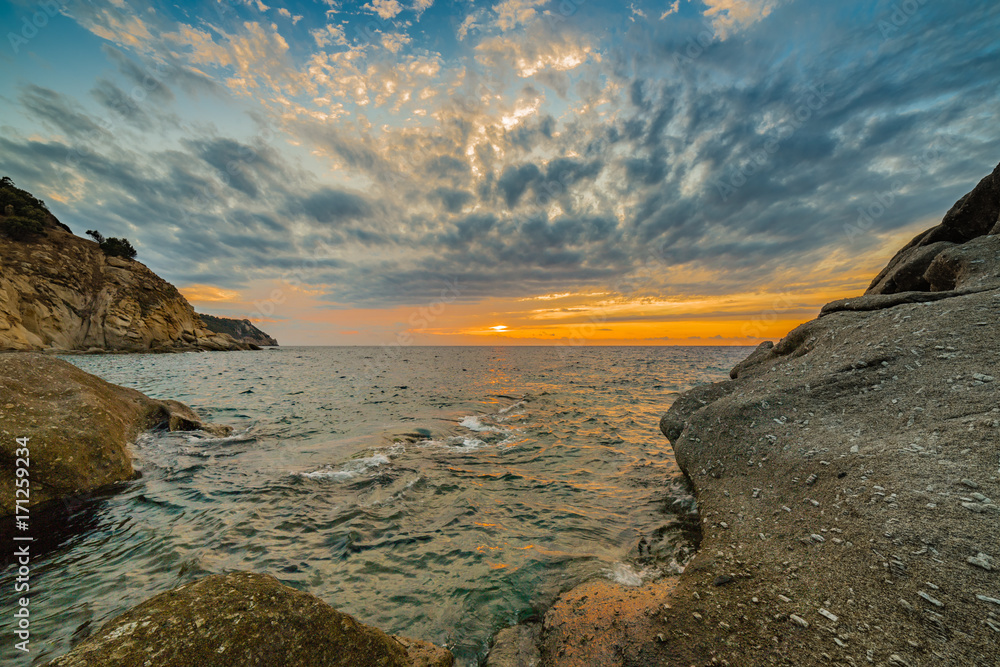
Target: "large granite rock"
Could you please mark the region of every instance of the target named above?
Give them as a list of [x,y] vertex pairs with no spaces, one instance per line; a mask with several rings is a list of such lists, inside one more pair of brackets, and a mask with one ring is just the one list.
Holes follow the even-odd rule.
[[734,380],[694,390],[676,402],[660,423],[697,495],[702,531],[701,551],[687,567],[643,661],[663,665],[996,665],[1000,664],[1000,406],[1000,349],[997,330],[1000,301],[999,172],[994,172],[950,211],[943,222],[898,255],[865,296],[829,304],[818,319],[799,326],[773,347],[763,346],[731,373]]
[[217,435],[228,434],[228,427],[203,424],[194,412],[179,402],[154,400],[137,391],[111,384],[59,359],[36,353],[0,353],[0,461],[0,517],[15,511],[16,438],[29,437],[30,461],[30,491],[29,506],[89,491],[132,478],[133,472],[128,445],[143,430],[160,427],[176,430],[206,430]]
[[174,286],[159,277],[138,261],[106,256],[96,242],[75,236],[53,218],[43,235],[21,240],[12,240],[0,235],[0,350],[86,350],[90,349],[134,351],[203,350],[226,350],[249,349],[248,345],[208,330],[190,305]]
[[875,295],[909,292],[934,292],[976,287],[997,286],[997,262],[989,262],[992,273],[988,280],[972,263],[986,255],[994,260],[1000,243],[1000,170],[999,166],[950,209],[939,225],[917,236],[895,256],[873,281],[866,294]]
[[226,575],[212,575],[156,596],[106,623],[96,634],[49,664],[58,667],[131,667],[150,664],[159,667],[246,667],[254,665],[292,667],[448,667],[454,663],[450,652],[427,643],[390,636],[380,630],[362,624],[311,595],[285,586],[269,575],[239,572]]

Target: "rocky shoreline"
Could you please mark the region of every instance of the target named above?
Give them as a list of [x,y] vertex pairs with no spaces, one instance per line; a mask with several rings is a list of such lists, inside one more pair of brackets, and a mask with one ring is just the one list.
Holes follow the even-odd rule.
[[[679,397],[659,423],[698,499],[701,546],[681,576],[630,588],[604,581],[589,581],[561,596],[540,622],[502,631],[486,664],[567,666],[812,665],[911,667],[942,665],[994,667],[1000,663],[1000,379],[1000,166],[947,213],[942,224],[921,235],[898,253],[863,296],[827,304],[818,318],[793,330],[777,344],[765,343],[733,369],[728,381],[696,388]],[[114,620],[53,664],[134,664],[152,652],[168,664],[245,664],[249,656],[282,654],[294,665],[451,665],[451,653],[420,641],[390,637],[264,575],[234,573],[208,577],[154,597]],[[132,475],[127,445],[142,428],[212,429],[184,406],[111,385],[49,355],[0,354],[0,380],[5,398],[0,417],[5,459],[14,436],[31,436],[36,501],[49,501],[127,479]],[[0,475],[0,515],[12,512],[14,479]],[[278,616],[293,620],[289,635],[269,631]]]
[[864,296],[827,305],[819,318],[795,329],[776,345],[765,344],[731,372],[732,380],[692,390],[673,405],[660,424],[698,495],[703,536],[702,549],[689,566],[663,616],[663,635],[655,659],[657,664],[800,665],[1000,665],[1000,507],[991,499],[1000,497],[1000,411],[995,376],[1000,368],[997,327],[1000,304],[1000,166],[946,214],[942,224],[917,237],[890,262]]
[[[502,632],[488,664],[497,667],[520,664],[645,666],[874,665],[897,667],[936,665],[995,667],[1000,661],[1000,505],[1000,350],[997,333],[1000,311],[1000,166],[949,211],[940,225],[918,236],[895,256],[863,296],[827,304],[820,317],[797,328],[777,344],[765,343],[733,370],[729,381],[698,387],[677,398],[660,424],[697,496],[702,537],[700,549],[679,578],[666,578],[632,591],[629,602],[602,607],[601,600],[627,595],[619,584],[591,581],[561,596],[537,629]],[[523,648],[529,631],[539,638],[530,648]],[[514,645],[521,647],[516,661],[506,660]]]
[[[246,572],[233,572],[223,575],[211,575],[160,594],[107,622],[94,634],[49,665],[93,665],[129,667],[140,664],[226,666],[273,664],[306,667],[323,665],[347,667],[450,667],[454,661],[450,652],[424,641],[394,636],[362,624],[311,595],[285,586],[269,575]],[[0,517],[26,513],[36,519],[41,512],[58,515],[79,495],[105,491],[135,477],[129,446],[142,431],[159,428],[174,431],[203,431],[219,437],[231,434],[229,426],[205,423],[186,404],[149,398],[139,391],[111,384],[51,355],[26,352],[0,352],[0,459],[9,463],[0,468]],[[25,445],[30,452],[30,497],[17,496],[15,463]]]
[[[98,243],[77,236],[46,210],[37,230],[29,234],[12,236],[2,232],[10,215],[0,214],[0,350],[42,351],[54,354],[90,354],[108,352],[169,352],[245,350],[260,349],[254,342],[237,340],[228,334],[212,331],[195,312],[192,306],[174,286],[134,259],[106,254]],[[31,195],[17,189],[25,198]]]
[[0,352],[0,457],[5,463],[0,472],[0,516],[11,515],[15,509],[15,453],[19,446],[14,438],[28,438],[31,445],[31,485],[27,508],[96,490],[134,477],[129,445],[141,431],[156,428],[176,430],[203,430],[222,437],[232,430],[226,426],[203,423],[191,409],[178,402],[151,399],[140,392],[109,383],[59,359],[36,353]]

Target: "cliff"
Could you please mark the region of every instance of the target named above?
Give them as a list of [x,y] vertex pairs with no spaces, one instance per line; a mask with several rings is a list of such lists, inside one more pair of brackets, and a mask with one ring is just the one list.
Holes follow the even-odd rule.
[[229,335],[237,341],[258,346],[278,346],[277,340],[256,327],[247,319],[240,320],[203,314],[198,315],[209,330],[216,333]]
[[97,243],[75,236],[47,211],[38,214],[35,229],[14,225],[28,221],[7,205],[0,214],[0,281],[0,350],[41,350],[80,351],[96,348],[103,350],[132,351],[225,350],[249,349],[248,345],[208,330],[176,288],[135,260],[106,256]]

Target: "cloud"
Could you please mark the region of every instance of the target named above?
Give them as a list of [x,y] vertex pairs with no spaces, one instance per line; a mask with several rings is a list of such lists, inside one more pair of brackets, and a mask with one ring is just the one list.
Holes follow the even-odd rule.
[[364,9],[377,15],[384,20],[392,19],[403,11],[403,7],[398,0],[371,0],[373,1],[363,6]]
[[414,0],[413,4],[411,8],[418,16],[420,15],[432,6],[433,6],[434,0]]
[[[325,8],[296,29],[234,14],[179,23],[144,9],[139,24],[96,2],[77,19],[109,41],[106,66],[83,86],[84,95],[28,84],[11,93],[0,144],[0,169],[48,200],[73,229],[94,228],[135,239],[142,260],[171,280],[243,293],[249,283],[295,273],[331,306],[387,307],[430,302],[457,279],[464,302],[531,295],[608,293],[643,298],[744,293],[748,289],[815,283],[853,289],[862,262],[884,262],[885,243],[939,216],[996,163],[1000,148],[991,120],[1000,97],[989,75],[998,54],[996,12],[926,5],[889,39],[877,29],[877,10],[806,0],[793,3],[712,1],[703,9],[719,32],[699,41],[704,26],[686,10],[670,21],[628,21],[628,11],[593,5],[562,22],[544,20],[556,5],[509,0],[469,14],[433,38],[403,21],[364,44],[349,42],[351,23],[329,23]],[[852,237],[844,230],[886,192],[894,203]],[[372,3],[391,15],[421,7]]]
[[412,42],[412,38],[408,35],[396,32],[398,33],[383,33],[381,36],[381,44],[385,49],[394,54],[398,54],[401,49],[406,45]]
[[[328,223],[364,217],[371,213],[371,207],[364,198],[356,194],[332,188],[324,188],[304,198],[300,203],[301,208],[307,215],[317,222],[322,223]],[[295,211],[297,205],[290,210]]]
[[722,40],[735,32],[745,29],[767,17],[782,0],[702,0],[707,7],[704,13],[711,21],[714,28]]
[[537,7],[546,4],[547,0],[503,0],[492,7],[495,14],[495,25],[502,31],[508,31],[530,22],[538,16]]
[[222,289],[215,286],[207,285],[189,285],[179,289],[182,295],[190,301],[200,302],[221,303],[238,303],[242,301],[240,293],[236,291]]
[[660,16],[660,20],[662,20],[673,14],[679,12],[680,0],[675,0],[668,8],[667,10],[663,12]]

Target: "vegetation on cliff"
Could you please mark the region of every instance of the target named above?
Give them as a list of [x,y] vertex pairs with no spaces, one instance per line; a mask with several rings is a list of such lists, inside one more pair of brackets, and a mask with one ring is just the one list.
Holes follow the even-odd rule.
[[227,334],[240,342],[262,346],[278,346],[278,341],[255,326],[247,319],[237,319],[214,316],[200,313],[199,316],[209,331],[221,334]]
[[9,177],[4,176],[0,181],[0,228],[5,236],[13,240],[22,241],[44,234],[45,230],[54,219],[43,201],[36,198],[26,191],[16,187]]
[[119,257],[127,259],[135,259],[137,252],[130,242],[126,238],[120,237],[115,237],[105,238],[98,230],[87,230],[87,235],[91,236],[97,243],[106,256]]
[[0,350],[94,351],[99,350],[146,351],[227,350],[253,349],[251,345],[236,342],[229,336],[208,331],[178,290],[138,261],[132,261],[136,251],[126,239],[106,239],[95,230],[97,244],[75,235],[49,212],[44,203],[4,178],[0,184],[0,317]]

